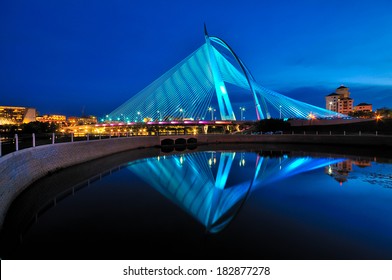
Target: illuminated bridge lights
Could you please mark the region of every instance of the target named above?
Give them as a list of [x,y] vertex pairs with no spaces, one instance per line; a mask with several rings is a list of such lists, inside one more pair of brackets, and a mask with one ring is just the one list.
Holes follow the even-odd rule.
[[[272,117],[283,119],[288,118],[301,119],[314,118],[342,118],[347,116],[306,103],[291,98],[266,88],[258,84],[248,69],[229,45],[218,37],[209,36],[205,27],[205,43],[187,57],[112,112],[106,116],[106,121],[118,120],[128,123],[130,119],[136,123],[150,123],[172,121],[170,124],[182,123],[185,119],[185,114],[199,120],[207,120],[211,116],[211,120],[232,121],[243,118],[243,110],[240,111],[241,118],[237,118],[233,110],[230,98],[234,97],[249,108],[253,107],[258,120]],[[235,91],[230,89],[233,86],[240,89]]]
[[105,123],[95,124],[94,126],[98,127],[115,126],[125,126],[146,125],[173,125],[171,124],[178,125],[228,125],[237,123],[238,122],[230,121],[152,121],[148,122],[131,122],[127,123],[119,122]]

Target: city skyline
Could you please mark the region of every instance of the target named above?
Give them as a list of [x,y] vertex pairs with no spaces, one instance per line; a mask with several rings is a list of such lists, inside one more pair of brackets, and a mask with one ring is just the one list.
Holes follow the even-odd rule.
[[392,6],[388,1],[365,1],[360,3],[352,1],[301,1],[293,4],[288,1],[243,1],[239,3],[219,1],[191,3],[172,1],[168,4],[151,1],[136,3],[118,1],[106,5],[101,1],[92,6],[85,5],[79,1],[68,1],[64,3],[18,1],[0,3],[0,22],[2,27],[0,50],[0,104],[35,107],[43,114],[81,115],[82,113],[100,116],[108,113],[148,85],[166,71],[179,62],[203,43],[203,23],[206,23],[211,34],[222,38],[230,44],[248,67],[259,83],[290,97],[321,107],[325,106],[325,95],[329,94],[342,84],[350,88],[355,105],[363,102],[372,103],[374,110],[384,106],[392,107],[392,71],[390,70],[392,39],[388,37],[388,28],[392,23],[388,11]]

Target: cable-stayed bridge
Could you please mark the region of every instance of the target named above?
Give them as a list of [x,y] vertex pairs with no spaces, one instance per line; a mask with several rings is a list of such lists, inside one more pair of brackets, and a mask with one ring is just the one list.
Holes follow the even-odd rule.
[[[127,122],[182,120],[186,119],[197,120],[242,120],[242,111],[246,109],[241,106],[241,117],[235,114],[231,99],[239,100],[243,103],[247,102],[253,109],[258,120],[268,118],[291,118],[298,119],[321,118],[340,118],[345,116],[286,96],[262,86],[257,82],[243,62],[226,42],[217,37],[209,36],[205,27],[205,43],[187,57],[112,112],[106,118]],[[247,107],[247,112],[252,108]]]

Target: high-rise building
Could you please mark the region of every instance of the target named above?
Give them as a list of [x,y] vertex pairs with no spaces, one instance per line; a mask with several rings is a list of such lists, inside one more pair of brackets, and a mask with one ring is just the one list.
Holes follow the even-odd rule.
[[353,103],[354,101],[350,96],[349,88],[342,85],[336,89],[336,92],[330,94],[325,97],[326,101],[326,109],[337,112],[343,114],[347,114],[352,111],[353,111]]
[[13,106],[0,106],[0,116],[1,124],[19,124],[32,122],[36,121],[36,109],[34,108],[21,107]]
[[338,104],[339,94],[338,94],[334,92],[330,94],[325,97],[326,99],[326,109],[337,112],[338,106]]

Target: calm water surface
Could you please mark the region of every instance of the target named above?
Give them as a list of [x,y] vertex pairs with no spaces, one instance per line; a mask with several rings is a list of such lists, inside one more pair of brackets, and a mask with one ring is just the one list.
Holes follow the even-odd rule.
[[79,182],[72,182],[73,174],[86,171],[76,168],[65,178],[69,183],[56,190],[60,184],[49,181],[65,175],[54,175],[45,182],[39,182],[23,193],[13,204],[6,219],[1,239],[1,257],[15,259],[392,259],[392,164],[385,160],[370,158],[345,157],[294,152],[195,151],[191,153],[166,154],[157,152],[155,156],[128,162],[124,165],[110,167],[106,171]]

